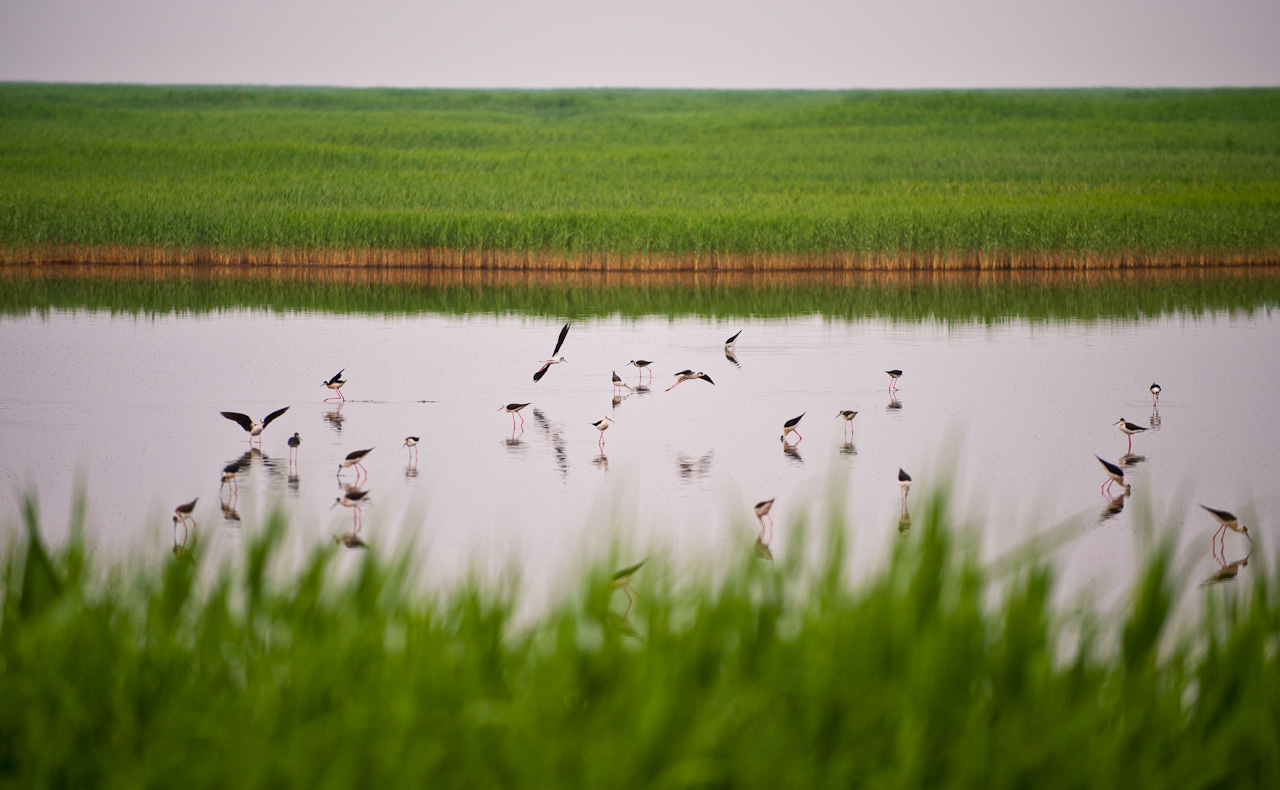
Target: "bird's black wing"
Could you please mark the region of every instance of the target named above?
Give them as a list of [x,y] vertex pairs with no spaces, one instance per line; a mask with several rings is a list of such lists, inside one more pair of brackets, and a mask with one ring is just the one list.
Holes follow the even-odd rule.
[[787,421],[784,425],[784,427],[792,427],[796,426],[807,412],[797,417]]
[[346,460],[357,460],[362,458],[375,448],[368,448],[368,449],[353,451],[346,456]]
[[269,414],[264,418],[262,424],[264,428],[281,415],[287,411],[289,407],[284,407]]
[[336,373],[326,384],[332,384],[338,381],[341,377],[343,372],[344,372],[345,368]]
[[743,332],[740,330],[724,342],[727,345],[734,343],[739,336]]
[[694,372],[690,369],[686,369],[672,374],[676,376],[690,375]]
[[558,354],[567,336],[571,322],[565,324],[560,332],[555,348],[552,353],[553,358]]
[[1199,505],[1205,510],[1221,520],[1228,521],[1235,521],[1237,520],[1236,516],[1232,513],[1215,509],[1203,505]]
[[1118,466],[1110,462],[1095,455],[1095,456],[1107,471],[1118,476],[1123,477],[1123,470]]
[[704,374],[700,377],[709,383],[713,385],[714,385],[714,382],[709,375]]
[[198,497],[189,502],[182,504],[175,508],[175,512],[190,514],[193,510],[198,500]]
[[546,373],[550,366],[549,362],[543,365],[533,376],[533,380],[535,383],[539,382]]
[[900,482],[910,482],[912,479],[910,475],[900,468],[898,478]]
[[223,471],[225,473],[231,474],[235,474],[239,472],[241,465],[239,461],[236,461],[224,466]]
[[252,419],[247,415],[240,413],[223,411],[219,413],[224,417],[237,423],[246,431],[252,431]]

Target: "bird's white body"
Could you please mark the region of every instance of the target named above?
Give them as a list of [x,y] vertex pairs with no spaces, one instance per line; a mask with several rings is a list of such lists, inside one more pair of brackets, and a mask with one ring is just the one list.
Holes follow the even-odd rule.
[[1121,431],[1127,435],[1131,435],[1143,432],[1147,430],[1147,428],[1137,425],[1127,421],[1123,418],[1120,418],[1115,424]]
[[785,443],[789,434],[794,433],[800,440],[804,439],[797,429],[799,423],[805,414],[803,412],[800,416],[787,420],[784,424],[781,439]]
[[603,446],[604,440],[604,433],[612,424],[611,418],[607,416],[602,419],[591,424],[600,432],[600,445]]

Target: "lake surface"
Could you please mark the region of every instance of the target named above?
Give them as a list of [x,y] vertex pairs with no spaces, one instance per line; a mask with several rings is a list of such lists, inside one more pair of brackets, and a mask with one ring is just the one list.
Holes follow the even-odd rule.
[[[413,551],[428,577],[446,582],[473,571],[496,575],[517,569],[530,589],[547,593],[587,558],[622,543],[625,557],[655,556],[678,567],[719,563],[752,551],[762,533],[750,506],[775,497],[770,550],[782,562],[801,518],[819,526],[833,501],[847,519],[855,576],[874,572],[895,542],[911,536],[896,475],[901,466],[915,478],[906,513],[918,523],[931,488],[950,487],[955,512],[979,527],[981,552],[997,559],[1037,536],[1052,538],[1064,591],[1108,601],[1127,589],[1151,531],[1176,538],[1190,582],[1209,577],[1222,562],[1209,551],[1215,524],[1197,503],[1237,511],[1257,541],[1253,563],[1269,552],[1280,506],[1275,395],[1280,389],[1280,317],[1269,295],[1240,306],[1194,293],[1221,294],[1222,275],[1201,275],[1191,291],[1169,292],[1165,311],[1125,311],[1125,291],[1149,300],[1155,280],[1046,277],[1079,314],[1091,290],[1122,314],[1055,318],[1007,282],[956,278],[956,297],[986,306],[912,316],[910,307],[860,308],[903,299],[883,278],[673,284],[648,280],[633,285],[633,301],[654,311],[613,309],[629,287],[624,277],[577,292],[560,280],[530,274],[515,296],[469,286],[466,310],[423,310],[398,301],[384,313],[297,304],[266,277],[242,287],[255,296],[183,297],[203,275],[163,275],[155,287],[179,290],[171,309],[156,308],[135,278],[67,277],[61,269],[48,296],[14,296],[44,285],[28,271],[0,281],[11,294],[0,319],[6,385],[0,399],[0,531],[17,533],[22,492],[38,491],[47,532],[63,537],[77,480],[88,488],[88,536],[101,555],[160,557],[185,536],[169,522],[173,506],[197,496],[197,535],[213,557],[230,557],[279,504],[292,524],[288,539],[298,552],[352,531],[355,513],[332,503],[355,473],[334,474],[346,452],[371,447],[360,537],[373,551]],[[285,405],[290,410],[265,430],[260,453],[220,410],[262,416]],[[1107,478],[1094,455],[1125,464],[1133,495],[1121,500],[1099,493]],[[373,285],[429,302],[444,285],[408,282],[391,272]],[[573,322],[558,364],[537,384],[531,380],[567,318]],[[610,371],[637,387],[636,358],[655,359],[648,389],[613,391]],[[221,468],[237,458],[246,461],[235,495],[219,490]],[[318,301],[331,306],[350,272],[322,276]],[[345,368],[345,404],[328,403],[321,382]],[[1273,293],[1276,273],[1253,272],[1238,292]],[[664,392],[682,368],[706,372],[716,384],[693,381]],[[1225,562],[1246,557],[1249,543],[1234,533],[1225,539]],[[1120,416],[1150,429],[1129,442],[1114,424]],[[779,441],[783,422],[804,412],[792,447]],[[290,470],[286,441],[296,430],[303,439],[295,470]],[[523,427],[498,407],[528,400]],[[934,276],[927,292],[944,305],[949,285]],[[602,451],[593,420],[613,419]],[[725,357],[723,340],[739,330],[735,361]],[[857,409],[850,439],[836,411]],[[407,435],[421,436],[416,463],[402,445]],[[702,313],[667,304],[686,297],[706,306]],[[904,369],[895,398],[884,370]],[[1147,387],[1155,380],[1164,387],[1157,413]],[[543,303],[574,305],[574,313],[539,310]],[[1041,293],[1034,277],[1020,275],[1025,293]]]

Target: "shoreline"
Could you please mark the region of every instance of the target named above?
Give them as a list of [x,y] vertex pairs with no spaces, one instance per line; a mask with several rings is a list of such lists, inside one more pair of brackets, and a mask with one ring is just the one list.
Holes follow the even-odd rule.
[[773,272],[1042,271],[1263,267],[1280,265],[1280,250],[1219,252],[1147,251],[1095,252],[1042,251],[835,251],[823,253],[730,253],[708,252],[666,253],[565,252],[480,249],[251,249],[181,248],[113,245],[48,245],[32,247],[0,248],[0,266],[45,265],[221,266],[232,267],[421,269],[443,270],[634,273],[683,272]]

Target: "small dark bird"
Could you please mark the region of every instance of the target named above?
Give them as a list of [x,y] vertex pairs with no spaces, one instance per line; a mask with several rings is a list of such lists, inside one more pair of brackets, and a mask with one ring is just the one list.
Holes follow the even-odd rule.
[[249,433],[251,444],[254,437],[259,437],[265,428],[273,421],[287,411],[289,407],[285,407],[268,414],[260,423],[254,421],[245,414],[233,412],[220,412],[221,416],[237,423]]
[[754,512],[759,520],[763,534],[765,528],[764,517],[769,516],[769,525],[772,526],[773,520],[769,514],[776,499],[770,499],[756,503],[753,507]]
[[837,417],[844,419],[844,425],[846,432],[850,429],[853,419],[857,416],[858,412],[853,410],[842,410],[838,412]]
[[192,516],[195,505],[198,501],[198,497],[189,502],[179,505],[174,509],[173,518],[175,525],[180,521],[186,526],[186,522],[190,520],[192,526],[197,525]]
[[696,372],[687,369],[673,374],[678,378],[674,384],[667,388],[668,392],[679,384],[688,381],[699,379],[704,380],[713,385],[715,384],[709,376],[702,372]]
[[908,495],[912,482],[912,477],[901,468],[900,469],[898,475],[898,481],[901,488],[904,500]]
[[342,386],[347,382],[341,378],[345,368],[344,368],[327,381],[322,383],[322,385],[337,392],[337,397],[326,398],[325,401],[340,400],[346,400],[341,391]]
[[1153,397],[1153,407],[1157,405],[1159,396],[1162,390],[1161,386],[1157,383],[1153,382],[1149,389]]
[[226,486],[228,482],[232,484],[233,492],[238,491],[238,485],[236,481],[236,476],[241,468],[241,464],[237,461],[229,464],[223,468],[221,477],[222,483],[220,487],[220,492]]
[[415,447],[419,444],[420,437],[416,436],[407,436],[402,447],[407,447],[410,451],[411,460],[415,457],[417,452]]
[[615,390],[620,387],[624,387],[630,391],[631,387],[622,381],[616,372],[612,372],[612,383]]
[[1131,491],[1131,486],[1125,482],[1124,470],[1119,466],[1094,455],[1106,471],[1109,479],[1103,486],[1104,494],[1114,482],[1123,485],[1127,494]]
[[890,386],[890,390],[895,390],[897,387],[897,380],[903,375],[903,371],[899,369],[885,371],[890,377],[891,381]]

